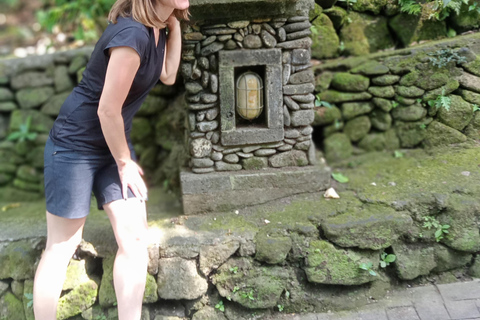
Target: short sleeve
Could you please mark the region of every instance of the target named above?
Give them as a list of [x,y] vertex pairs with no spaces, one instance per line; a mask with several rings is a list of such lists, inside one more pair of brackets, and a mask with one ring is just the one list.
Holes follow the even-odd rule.
[[135,27],[128,27],[121,30],[113,36],[113,37],[107,44],[104,49],[104,52],[107,56],[107,51],[109,48],[125,46],[133,48],[139,55],[142,60],[144,57],[149,40],[147,33],[143,30],[139,28]]

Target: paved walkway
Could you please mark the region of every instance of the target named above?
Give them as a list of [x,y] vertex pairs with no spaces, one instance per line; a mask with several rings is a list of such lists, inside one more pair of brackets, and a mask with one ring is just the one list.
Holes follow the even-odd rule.
[[392,292],[389,296],[375,304],[366,306],[357,310],[348,311],[348,312],[287,315],[276,318],[280,320],[394,320],[480,320],[480,278],[473,281],[458,283],[447,284],[410,288],[405,290]]

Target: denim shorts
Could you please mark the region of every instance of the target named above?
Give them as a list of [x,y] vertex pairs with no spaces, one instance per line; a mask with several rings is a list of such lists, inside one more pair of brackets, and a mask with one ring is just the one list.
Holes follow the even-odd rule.
[[[46,204],[47,211],[58,216],[71,219],[83,218],[89,214],[91,201],[92,191],[96,198],[98,208],[102,210],[104,205],[113,201],[123,199],[121,188],[121,184],[116,163],[113,157],[109,151],[103,152],[93,152],[77,151],[57,145],[49,138],[46,143],[44,154],[44,173]],[[127,197],[131,198],[135,197],[129,188]],[[132,157],[135,161],[135,155],[130,145]]]

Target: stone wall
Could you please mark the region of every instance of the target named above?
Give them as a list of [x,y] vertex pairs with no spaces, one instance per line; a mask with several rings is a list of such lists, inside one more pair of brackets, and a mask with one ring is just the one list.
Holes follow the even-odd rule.
[[[313,27],[313,34],[312,57],[321,60],[335,58],[341,56],[359,56],[383,50],[397,49],[427,41],[450,37],[471,30],[477,30],[480,26],[480,11],[474,10],[469,10],[470,6],[480,6],[480,0],[470,0],[468,5],[463,3],[460,14],[453,13],[446,19],[440,21],[429,18],[431,9],[430,5],[422,5],[422,11],[417,15],[411,15],[401,12],[397,0],[361,0],[353,1],[317,0],[316,10],[311,12],[310,17]],[[347,3],[351,4],[347,9]]]
[[[192,158],[191,165],[193,173],[206,173],[216,171],[258,170],[269,167],[305,166],[315,162],[315,148],[311,140],[314,102],[313,85],[314,80],[310,62],[310,23],[307,15],[284,18],[268,18],[236,21],[220,24],[205,23],[188,27],[184,31],[184,49],[182,57],[182,74],[186,82],[188,115],[189,143]],[[235,87],[231,85],[235,83],[235,68],[262,66],[266,69],[258,71],[263,78],[265,90],[264,125],[248,123],[240,128],[235,119]]]
[[352,153],[379,150],[395,150],[401,148],[429,147],[476,140],[480,140],[480,36],[475,34],[452,40],[429,44],[412,49],[336,61],[316,67],[316,89],[318,98],[314,125],[316,142],[323,146],[328,161],[334,161],[348,158]]
[[[84,49],[57,53],[50,55],[0,61],[0,191],[0,199],[13,200],[25,200],[38,198],[43,192],[43,149],[50,130],[63,102],[80,79],[93,48]],[[184,105],[182,96],[177,97],[181,91],[178,86],[169,87],[159,84],[150,93],[133,122],[133,132],[131,137],[141,165],[147,170],[146,179],[151,184],[158,184],[167,181],[172,185],[178,185],[178,165],[185,161],[183,142]],[[12,140],[6,138],[16,131],[17,137]],[[30,126],[26,127],[30,120]]]

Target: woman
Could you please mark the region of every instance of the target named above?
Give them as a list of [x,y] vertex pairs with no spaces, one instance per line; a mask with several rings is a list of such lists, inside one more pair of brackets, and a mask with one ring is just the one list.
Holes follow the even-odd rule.
[[[145,237],[148,229],[145,204],[147,190],[142,178],[142,169],[134,162],[135,158],[129,136],[133,116],[159,78],[165,84],[172,85],[175,81],[180,61],[181,49],[181,32],[178,18],[188,19],[189,0],[117,0],[110,12],[108,19],[113,22],[106,29],[97,43],[85,70],[81,81],[65,101],[50,133],[45,150],[45,190],[47,206],[47,244],[37,269],[34,284],[34,317],[39,320],[56,320],[57,304],[62,288],[68,263],[81,240],[84,223],[89,212],[91,193],[95,194],[99,208],[104,209],[109,218],[119,247],[114,264],[114,283],[117,299],[119,320],[140,319],[148,259]],[[169,31],[167,36],[165,30],[166,25]]]

